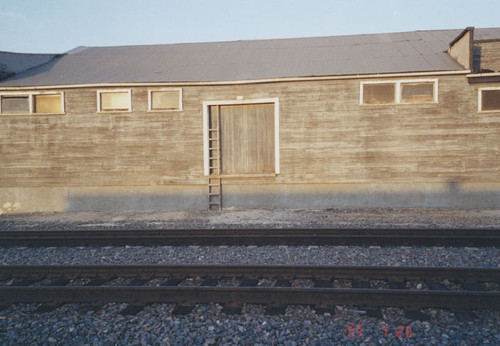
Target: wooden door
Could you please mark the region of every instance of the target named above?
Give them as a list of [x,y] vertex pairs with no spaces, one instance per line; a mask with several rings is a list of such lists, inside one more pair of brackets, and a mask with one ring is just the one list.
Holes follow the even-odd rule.
[[275,173],[275,145],[274,104],[270,103],[264,104],[232,105],[226,105],[220,106],[220,143],[222,170],[222,175],[268,174]]

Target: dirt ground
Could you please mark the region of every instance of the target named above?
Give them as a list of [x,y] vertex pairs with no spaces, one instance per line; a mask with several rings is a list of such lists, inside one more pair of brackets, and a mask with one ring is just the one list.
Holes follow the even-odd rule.
[[306,228],[429,228],[500,228],[500,209],[475,210],[437,209],[417,209],[372,208],[368,209],[229,209],[221,211],[140,211],[119,212],[113,211],[19,214],[6,214],[0,215],[0,230],[29,229],[63,229],[142,228],[146,229],[161,228],[266,228],[270,227],[279,228],[301,227]]

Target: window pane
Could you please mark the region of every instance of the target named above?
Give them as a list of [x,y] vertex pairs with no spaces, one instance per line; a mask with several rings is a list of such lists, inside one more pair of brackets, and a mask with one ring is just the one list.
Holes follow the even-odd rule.
[[363,84],[363,104],[376,104],[395,103],[395,84]]
[[34,113],[62,113],[61,100],[62,95],[60,93],[55,95],[35,95],[34,102]]
[[500,90],[483,90],[482,93],[482,105],[481,110],[485,111],[490,110],[500,110]]
[[106,92],[100,94],[101,98],[101,111],[129,111],[129,92]]
[[152,110],[180,110],[180,91],[153,91],[151,94],[152,100],[152,104],[151,106]]
[[28,96],[1,96],[1,106],[2,114],[29,114],[29,101]]
[[434,83],[403,83],[401,93],[401,101],[407,103],[430,102],[434,102]]

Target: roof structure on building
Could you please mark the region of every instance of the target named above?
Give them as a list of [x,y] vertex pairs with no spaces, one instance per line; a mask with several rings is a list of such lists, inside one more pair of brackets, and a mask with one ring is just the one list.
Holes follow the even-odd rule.
[[[200,43],[104,47],[78,47],[60,56],[44,57],[48,60],[39,66],[17,74],[0,82],[0,86],[34,86],[127,83],[215,82],[304,77],[363,75],[374,74],[420,72],[455,71],[465,69],[446,53],[450,42],[463,30],[457,29],[375,34],[303,38]],[[500,28],[475,29],[474,34],[477,40],[500,39]],[[0,52],[0,64],[9,55]]]
[[26,71],[30,69],[44,64],[48,62],[61,55],[62,54],[27,54],[23,53],[1,52],[0,50],[0,80],[7,77]]

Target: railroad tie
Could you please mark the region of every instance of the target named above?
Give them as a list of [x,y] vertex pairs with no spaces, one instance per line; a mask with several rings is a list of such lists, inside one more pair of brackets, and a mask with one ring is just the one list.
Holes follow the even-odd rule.
[[123,315],[134,316],[136,315],[144,309],[146,307],[143,305],[137,305],[129,304],[128,306],[119,312],[119,314]]

